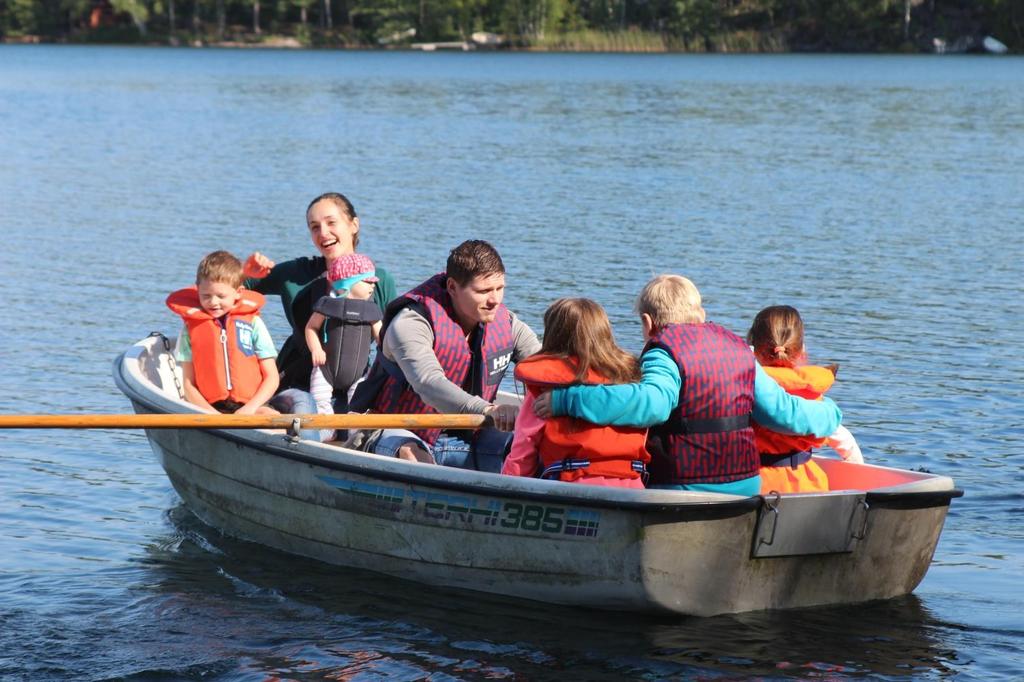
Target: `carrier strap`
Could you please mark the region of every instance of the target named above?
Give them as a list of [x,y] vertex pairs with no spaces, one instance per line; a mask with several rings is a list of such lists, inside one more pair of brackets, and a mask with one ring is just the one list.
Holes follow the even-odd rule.
[[783,454],[776,454],[760,453],[760,464],[764,467],[784,467],[788,466],[794,469],[810,460],[812,456],[811,451],[803,451]]

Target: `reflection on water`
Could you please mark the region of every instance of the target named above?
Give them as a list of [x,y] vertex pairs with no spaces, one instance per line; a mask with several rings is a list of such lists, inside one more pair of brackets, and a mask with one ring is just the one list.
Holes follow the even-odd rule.
[[[913,596],[855,607],[756,613],[710,618],[653,617],[553,607],[532,602],[432,588],[370,573],[339,568],[227,538],[205,526],[180,505],[170,510],[171,532],[146,547],[142,569],[129,589],[132,599],[105,626],[91,653],[103,652],[99,659],[77,652],[79,666],[99,666],[109,675],[140,679],[162,672],[197,680],[229,670],[293,677],[370,675],[408,678],[440,673],[470,677],[546,679],[570,674],[577,679],[621,679],[625,676],[720,677],[771,675],[865,674],[895,677],[921,673],[945,674],[957,669],[953,652],[936,640],[935,632],[957,626],[940,622]],[[74,654],[81,644],[72,640],[68,645]]]

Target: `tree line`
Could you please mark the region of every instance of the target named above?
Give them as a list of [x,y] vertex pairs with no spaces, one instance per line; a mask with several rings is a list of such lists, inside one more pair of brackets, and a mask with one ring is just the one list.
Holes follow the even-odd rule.
[[341,47],[400,46],[422,41],[469,41],[474,33],[487,32],[500,36],[501,45],[513,48],[726,51],[928,51],[939,41],[958,50],[981,47],[981,36],[994,35],[1014,52],[1024,50],[1024,0],[0,0],[0,37],[6,41],[129,42],[185,44],[250,43],[277,41],[282,44]]

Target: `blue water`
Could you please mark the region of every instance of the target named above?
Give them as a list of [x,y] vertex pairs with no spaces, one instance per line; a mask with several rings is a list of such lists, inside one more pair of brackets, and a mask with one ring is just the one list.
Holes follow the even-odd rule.
[[[444,591],[328,566],[225,538],[187,513],[139,433],[118,430],[0,432],[0,678],[7,679],[613,679],[879,678],[988,680],[1024,677],[1024,530],[1024,406],[1022,220],[1024,205],[1024,58],[893,56],[661,56],[234,51],[0,45],[0,412],[124,412],[129,407],[110,379],[110,363],[120,350],[153,330],[177,330],[162,301],[167,292],[192,281],[197,260],[211,249],[260,250],[279,260],[312,253],[302,218],[307,201],[323,191],[340,190],[352,197],[363,224],[361,248],[409,287],[439,269],[449,248],[466,238],[486,238],[499,246],[509,272],[508,304],[538,330],[545,305],[561,295],[586,294],[606,305],[623,346],[640,349],[631,300],[650,275],[669,270],[687,275],[701,287],[710,317],[742,334],[761,306],[788,302],[804,314],[812,360],[842,364],[835,395],[869,462],[950,474],[967,493],[954,502],[930,572],[913,596],[869,605],[696,619],[611,615]],[[267,316],[278,343],[286,337],[283,316],[273,303]]]

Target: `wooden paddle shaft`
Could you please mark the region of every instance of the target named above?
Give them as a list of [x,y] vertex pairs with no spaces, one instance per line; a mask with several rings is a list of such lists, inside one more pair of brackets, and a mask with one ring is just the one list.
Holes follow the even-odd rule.
[[331,415],[309,414],[253,415],[221,414],[24,414],[20,415],[0,415],[0,428],[42,429],[129,428],[162,429],[291,429],[296,425],[302,429],[381,429],[385,428],[408,429],[475,429],[490,425],[490,418],[483,415],[465,414],[339,414]]

